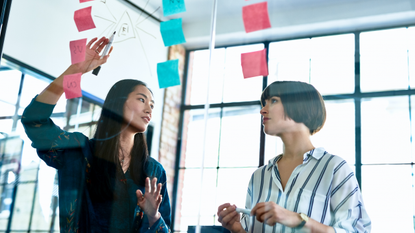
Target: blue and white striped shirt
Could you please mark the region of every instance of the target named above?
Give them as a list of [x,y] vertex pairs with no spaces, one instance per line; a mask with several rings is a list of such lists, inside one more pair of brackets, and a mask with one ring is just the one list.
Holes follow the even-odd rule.
[[[277,164],[282,155],[277,156],[270,160],[268,164],[257,169],[253,174],[249,183],[246,199],[246,204],[245,208],[252,209],[257,203],[272,201],[281,206],[289,210],[299,213],[303,213],[315,220],[324,224],[334,227],[336,233],[356,232],[363,233],[371,231],[371,221],[365,209],[359,187],[353,172],[345,160],[337,156],[329,154],[322,148],[317,148],[304,154],[303,164],[295,167],[283,191]],[[243,214],[241,219],[242,227],[248,232],[262,232],[283,233],[300,232],[278,223],[273,226],[266,225],[255,220],[248,215]]]

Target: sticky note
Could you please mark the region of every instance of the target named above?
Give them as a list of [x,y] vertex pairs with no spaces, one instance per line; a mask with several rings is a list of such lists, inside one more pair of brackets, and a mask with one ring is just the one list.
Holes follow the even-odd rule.
[[163,7],[163,15],[165,16],[169,16],[174,14],[181,13],[186,11],[184,0],[164,0],[162,1]]
[[179,63],[178,59],[174,60],[171,60],[157,64],[157,74],[160,88],[164,88],[173,86],[180,85],[180,80],[178,67]]
[[71,41],[70,43],[71,59],[71,63],[73,64],[81,62],[85,60],[85,55],[86,45],[87,39],[81,39],[79,40]]
[[79,32],[95,28],[96,27],[94,23],[91,14],[92,8],[91,6],[89,7],[83,8],[76,11],[75,10],[74,16],[74,20],[76,24],[77,28]]
[[163,40],[165,47],[169,46],[184,43],[186,42],[183,32],[182,27],[182,18],[177,18],[179,19],[175,19],[160,23],[160,30]]
[[248,78],[258,76],[267,76],[268,74],[268,70],[266,58],[266,49],[263,49],[263,50],[241,54],[241,62],[243,74],[244,78]]
[[88,2],[89,1],[94,1],[92,0],[80,0],[80,3]]
[[262,2],[260,3],[253,4],[246,6],[245,5],[242,9],[243,20],[246,33],[265,29],[271,27],[268,12],[267,2]]
[[81,82],[81,77],[82,73],[75,73],[77,74],[66,75],[64,76],[63,83],[63,87],[65,94],[66,99],[70,99],[80,97],[82,96],[82,91],[80,86]]

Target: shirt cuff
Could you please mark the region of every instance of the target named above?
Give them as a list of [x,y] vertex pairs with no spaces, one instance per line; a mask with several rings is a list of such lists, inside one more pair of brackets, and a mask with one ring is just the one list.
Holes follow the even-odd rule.
[[169,230],[164,221],[161,215],[160,218],[145,232],[150,233],[154,233],[152,232],[159,233],[168,233],[169,231]]

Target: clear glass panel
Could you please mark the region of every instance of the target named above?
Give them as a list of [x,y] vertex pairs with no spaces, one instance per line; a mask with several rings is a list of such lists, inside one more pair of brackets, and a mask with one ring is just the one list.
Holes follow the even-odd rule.
[[[245,204],[248,185],[251,177],[253,173],[258,167],[254,167],[252,168],[231,168],[219,169],[218,180],[218,192],[216,198],[216,208],[220,205],[227,203],[234,204],[238,207],[245,208]],[[217,220],[217,216],[216,218],[215,225],[221,225]]]
[[200,212],[201,214],[201,225],[214,225],[217,208],[215,200],[217,193],[216,182],[217,184],[217,169],[204,169],[203,182],[203,190],[201,193],[200,186],[201,176],[200,169],[184,169],[184,176],[182,194],[181,205],[177,208],[181,210],[179,216],[181,225],[177,226],[178,230],[186,231],[189,225],[197,225],[197,218],[199,210],[199,201],[202,200]]
[[8,103],[0,101],[0,107],[1,111],[0,112],[0,116],[5,117],[10,117],[14,116],[16,108],[16,106],[17,105]]
[[337,100],[325,101],[326,111],[326,120],[325,124],[321,130],[311,137],[312,142],[315,147],[324,147],[328,153],[340,156],[350,164],[355,164],[355,109],[354,100]]
[[34,190],[35,184],[33,183],[30,183],[26,184],[19,184],[17,189],[17,193],[15,201],[11,229],[14,230],[27,230],[29,226],[30,215],[32,207],[32,204],[34,196]]
[[253,45],[230,47],[226,49],[225,74],[224,83],[223,102],[237,102],[259,100],[262,92],[262,83],[263,79],[262,76],[255,77],[244,79],[242,71],[241,62],[241,54],[243,53],[252,52],[264,49],[264,44],[255,44]]
[[407,55],[408,45],[414,41],[409,41],[409,31],[405,28],[399,28],[397,29],[393,29],[377,31],[365,32],[360,34],[360,75],[361,83],[360,87],[362,92],[379,91],[407,89],[409,84],[408,81],[408,59]]
[[396,97],[369,98],[362,99],[361,108],[362,163],[403,163],[412,161],[411,151],[409,109],[409,96],[400,96]]
[[[189,112],[190,118],[188,122],[186,131],[187,136],[184,142],[186,146],[185,151],[182,151],[182,158],[185,162],[185,167],[201,167],[202,161],[203,146],[204,134],[204,108],[199,110],[191,110],[185,112]],[[206,167],[217,167],[218,161],[219,144],[220,126],[220,109],[209,109],[209,119],[207,124],[206,133],[205,158],[204,165]]]
[[372,223],[372,232],[414,232],[414,208],[413,168],[409,165],[386,165],[382,166],[362,166],[362,192],[364,203]]
[[301,39],[295,40],[285,41],[270,43],[269,48],[269,54],[268,69],[269,67],[268,85],[275,81],[287,80],[309,82],[310,80],[310,60],[311,52],[310,47],[311,39]]
[[260,137],[261,123],[260,106],[250,106],[248,107],[238,107],[224,108],[222,122],[220,144],[219,167],[245,167],[258,166],[259,162],[259,151]]
[[410,86],[412,89],[415,88],[415,43],[412,42],[415,41],[415,27],[410,27],[407,29],[408,39],[409,42],[407,43],[408,47],[408,54],[409,74],[409,80]]
[[8,134],[11,133],[12,128],[13,124],[13,120],[11,119],[3,119],[5,120],[0,120],[0,132]]
[[[207,80],[209,72],[209,50],[197,50],[199,51],[192,52],[189,59],[190,63],[188,73],[188,83],[187,92],[189,96],[186,101],[186,104],[195,105],[202,104],[206,104],[207,88]],[[221,49],[215,49],[212,54],[211,65],[212,67],[210,75],[209,86],[209,103],[218,103],[222,102],[223,84],[224,75],[225,69],[225,48]]]
[[354,34],[346,34],[342,35],[317,37],[311,39],[312,52],[311,53],[311,61],[310,65],[311,69],[310,73],[311,78],[311,82],[322,95],[352,93],[354,92],[355,60],[354,54],[355,46]]
[[31,228],[33,230],[49,230],[50,228],[52,213],[53,213],[52,208],[53,207],[52,200],[55,199],[57,200],[58,188],[55,182],[56,169],[52,168],[48,166],[42,161],[40,165],[38,186],[36,194],[36,199],[34,209],[34,213]]
[[21,72],[16,70],[9,70],[7,71],[0,71],[0,78],[2,81],[2,85],[0,85],[0,101],[8,103],[14,105],[17,103],[18,92],[19,90],[21,78]]
[[289,80],[292,81],[300,81],[310,83],[316,87],[322,95],[345,93],[354,93],[354,34],[345,34],[343,35],[317,37],[310,39],[303,39],[270,43],[268,84],[277,81]]
[[48,86],[49,82],[33,77],[29,75],[25,75],[22,90],[20,101],[20,107],[25,108],[32,100],[36,95],[40,93]]

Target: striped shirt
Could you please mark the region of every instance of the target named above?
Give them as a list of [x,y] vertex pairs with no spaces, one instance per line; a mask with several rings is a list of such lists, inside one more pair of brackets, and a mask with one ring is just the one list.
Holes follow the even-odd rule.
[[[322,148],[316,148],[304,154],[303,164],[296,167],[288,180],[284,190],[283,191],[277,164],[282,155],[278,155],[269,161],[268,165],[258,168],[253,174],[249,183],[246,198],[246,209],[252,209],[257,203],[272,201],[288,210],[299,213],[303,213],[313,219],[326,225],[332,226],[337,233],[361,232],[363,233],[371,231],[371,221],[365,209],[359,187],[353,172],[345,160],[339,157],[328,153]],[[254,217],[243,214],[241,221],[242,227],[248,232],[286,233],[297,232],[301,232],[277,223],[276,225],[270,226],[257,221]]]

